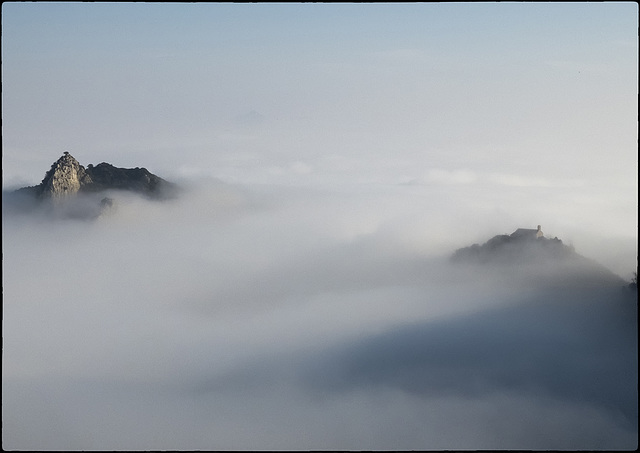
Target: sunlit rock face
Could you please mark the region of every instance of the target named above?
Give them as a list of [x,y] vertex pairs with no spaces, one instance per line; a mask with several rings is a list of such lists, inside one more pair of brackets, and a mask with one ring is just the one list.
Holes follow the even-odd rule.
[[37,196],[45,198],[49,197],[54,199],[76,194],[84,187],[92,183],[91,177],[87,173],[82,165],[71,155],[66,151],[52,166],[46,174],[40,185],[35,187]]
[[22,190],[33,190],[36,196],[43,198],[52,197],[63,197],[83,192],[93,193],[111,189],[133,191],[153,197],[160,197],[167,196],[171,190],[175,188],[173,184],[151,173],[145,168],[120,168],[104,162],[94,166],[90,164],[86,169],[70,153],[66,152],[52,166],[41,183],[37,186],[21,189]]
[[[104,162],[94,166],[90,164],[86,168],[66,151],[51,167],[39,185],[21,188],[6,198],[14,208],[20,211],[29,211],[38,207],[42,208],[54,217],[92,219],[113,211],[115,201],[112,194],[119,191],[135,193],[153,199],[164,199],[176,196],[178,186],[155,175],[144,168],[120,168]],[[107,191],[109,196],[103,196]]]

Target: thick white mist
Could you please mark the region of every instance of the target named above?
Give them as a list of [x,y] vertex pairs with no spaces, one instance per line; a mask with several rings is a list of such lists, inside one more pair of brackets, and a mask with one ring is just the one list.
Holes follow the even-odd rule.
[[[400,352],[414,341],[446,345],[452,333],[476,329],[478,335],[472,343],[492,345],[485,313],[496,309],[498,331],[521,319],[508,313],[526,297],[537,294],[538,288],[515,269],[477,272],[451,266],[447,257],[458,248],[500,233],[509,226],[473,222],[483,205],[461,199],[445,199],[427,188],[411,186],[348,186],[316,187],[227,185],[218,182],[190,187],[179,199],[159,203],[117,193],[113,211],[91,222],[8,212],[3,215],[4,270],[3,437],[6,448],[61,449],[146,449],[533,448],[612,447],[632,444],[638,433],[591,399],[566,400],[551,392],[544,399],[497,381],[495,392],[468,395],[463,378],[458,387],[414,395],[386,380],[389,356],[371,351],[380,371],[353,375],[344,364],[366,359],[354,344],[382,345]],[[548,331],[543,322],[524,340],[507,328],[503,342],[545,343]],[[403,327],[423,324],[428,340],[404,340]],[[493,381],[461,358],[461,370]],[[521,379],[518,369],[506,366],[509,379]],[[406,371],[407,380],[420,370],[420,361]],[[462,352],[442,350],[456,360]],[[509,433],[506,437],[495,432],[495,425]],[[488,360],[507,352],[498,349]],[[575,352],[568,346],[561,354]]]

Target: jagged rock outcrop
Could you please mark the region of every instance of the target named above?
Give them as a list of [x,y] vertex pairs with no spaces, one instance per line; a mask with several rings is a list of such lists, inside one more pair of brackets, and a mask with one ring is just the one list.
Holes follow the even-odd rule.
[[80,193],[95,193],[111,189],[131,191],[145,195],[151,198],[163,198],[171,196],[175,193],[176,189],[175,185],[150,172],[145,168],[120,168],[104,162],[94,166],[90,164],[85,168],[69,153],[65,152],[51,167],[40,184],[35,186],[18,189],[23,193],[32,193],[35,197],[43,199],[47,198],[60,199]]
[[2,197],[15,211],[27,212],[40,206],[55,217],[92,219],[114,211],[116,202],[109,193],[103,194],[108,191],[124,191],[133,192],[152,199],[164,199],[174,197],[177,193],[177,186],[150,172],[145,168],[120,168],[104,162],[94,166],[90,164],[85,168],[70,153],[66,152],[50,167],[41,183],[35,186],[21,188],[14,192],[12,197]]
[[[168,190],[171,184],[150,172],[145,168],[119,168],[104,162],[95,166],[89,165],[86,170],[86,174],[89,178],[88,182],[82,185],[81,189],[90,192],[97,192],[109,189],[115,189],[132,191],[141,193],[151,196],[160,196],[162,191]],[[166,196],[166,192],[162,194]]]
[[36,195],[42,197],[48,197],[57,198],[75,194],[79,192],[84,185],[91,184],[91,178],[86,172],[83,166],[72,156],[67,151],[57,161],[53,163],[50,170],[46,173],[44,178],[40,185],[36,187]]

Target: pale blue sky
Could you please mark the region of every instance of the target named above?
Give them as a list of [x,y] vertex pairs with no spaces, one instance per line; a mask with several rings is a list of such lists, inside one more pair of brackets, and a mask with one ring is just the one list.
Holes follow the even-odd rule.
[[66,149],[84,163],[108,161],[121,166],[145,166],[167,178],[216,177],[230,182],[251,183],[321,184],[350,183],[454,185],[477,197],[479,185],[487,193],[479,203],[491,203],[491,190],[556,188],[568,205],[589,207],[606,206],[618,214],[583,212],[575,224],[596,216],[635,237],[637,210],[637,160],[638,8],[636,3],[520,3],[288,4],[3,3],[3,173],[5,186],[39,182],[45,169]]
[[[637,10],[635,4],[353,4],[63,4],[57,3],[3,3],[3,116],[7,173],[17,153],[43,152],[57,154],[62,147],[92,154],[104,145],[126,151],[129,144],[148,151],[156,146],[153,135],[172,147],[191,141],[213,144],[212,132],[224,120],[255,110],[269,118],[296,119],[303,117],[322,125],[319,129],[353,126],[365,135],[369,125],[375,130],[390,122],[392,127],[432,128],[441,133],[415,137],[425,146],[463,144],[465,134],[479,146],[518,146],[530,153],[542,139],[541,148],[577,139],[598,122],[615,149],[632,143],[628,114],[635,107]],[[567,137],[561,122],[576,129],[575,137]],[[577,153],[577,142],[567,153]],[[537,130],[535,139],[528,128]]]

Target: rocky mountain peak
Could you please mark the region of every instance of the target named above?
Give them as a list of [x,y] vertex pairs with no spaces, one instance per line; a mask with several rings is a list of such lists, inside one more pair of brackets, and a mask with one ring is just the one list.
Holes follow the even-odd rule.
[[57,199],[68,198],[79,193],[96,193],[108,190],[121,190],[139,193],[152,198],[164,198],[173,194],[176,190],[176,186],[152,173],[145,168],[120,168],[104,162],[95,166],[91,164],[84,168],[70,153],[65,151],[63,155],[56,161],[52,165],[39,185],[19,189],[24,193],[34,194],[37,199]]
[[26,212],[39,207],[50,212],[56,217],[95,218],[115,207],[118,192],[132,192],[150,199],[160,200],[175,197],[180,190],[177,186],[152,173],[145,168],[120,168],[104,162],[94,166],[90,164],[85,168],[67,151],[52,164],[41,183],[35,186],[24,187],[13,192],[13,196],[2,199],[11,203],[13,209]]
[[80,191],[84,185],[91,183],[91,179],[82,165],[68,152],[65,152],[57,161],[53,163],[37,190],[37,196],[44,197],[59,198],[75,194]]

